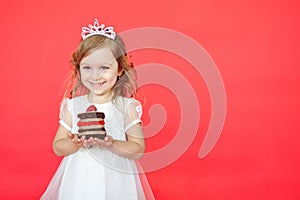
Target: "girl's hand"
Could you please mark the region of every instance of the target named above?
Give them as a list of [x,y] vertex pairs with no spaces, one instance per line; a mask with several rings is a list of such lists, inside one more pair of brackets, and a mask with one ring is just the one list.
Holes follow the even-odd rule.
[[91,148],[92,146],[92,145],[89,140],[85,139],[85,138],[84,134],[82,137],[81,135],[82,145],[83,147],[87,148]]
[[77,135],[75,134],[73,134],[69,133],[68,135],[70,140],[77,146],[80,147],[84,146],[83,145],[83,140],[79,139]]
[[87,140],[90,145],[99,147],[104,148],[110,148],[113,144],[113,138],[111,136],[107,136],[103,139],[105,140],[102,140],[98,138],[90,138]]

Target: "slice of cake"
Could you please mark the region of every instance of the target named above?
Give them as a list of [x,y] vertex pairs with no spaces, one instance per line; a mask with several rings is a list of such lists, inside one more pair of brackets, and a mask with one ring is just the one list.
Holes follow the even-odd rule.
[[89,139],[91,137],[95,138],[104,139],[106,135],[106,131],[104,127],[105,121],[104,123],[105,115],[103,112],[97,112],[97,108],[93,105],[92,105],[88,107],[85,113],[81,113],[77,115],[80,119],[78,123],[77,124],[79,128],[78,133],[79,131],[79,138],[82,138],[80,137],[85,136],[85,139]]

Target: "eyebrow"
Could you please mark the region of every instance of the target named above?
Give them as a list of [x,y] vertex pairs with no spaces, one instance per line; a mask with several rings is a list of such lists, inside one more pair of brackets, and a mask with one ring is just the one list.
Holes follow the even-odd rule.
[[[105,65],[111,65],[113,63],[103,63],[99,64],[100,66]],[[85,65],[91,66],[90,65],[89,63],[88,63],[81,63],[80,66]]]

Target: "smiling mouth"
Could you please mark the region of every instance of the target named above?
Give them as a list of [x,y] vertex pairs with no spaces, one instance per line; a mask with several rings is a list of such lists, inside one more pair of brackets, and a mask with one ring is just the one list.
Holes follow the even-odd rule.
[[97,83],[90,82],[91,86],[95,88],[96,89],[97,89],[104,85],[105,82]]

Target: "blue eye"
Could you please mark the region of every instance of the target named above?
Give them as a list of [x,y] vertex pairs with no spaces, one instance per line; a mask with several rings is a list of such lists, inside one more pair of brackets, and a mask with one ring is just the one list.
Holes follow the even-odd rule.
[[107,66],[101,66],[100,69],[102,70],[106,70],[110,68]]
[[90,66],[89,66],[83,66],[82,69],[87,71],[92,69],[91,68]]

